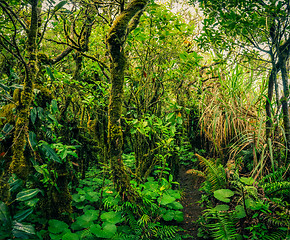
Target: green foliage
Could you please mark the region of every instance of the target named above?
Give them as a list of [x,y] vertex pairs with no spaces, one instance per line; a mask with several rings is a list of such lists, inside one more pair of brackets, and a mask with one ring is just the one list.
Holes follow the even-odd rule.
[[273,197],[276,196],[280,196],[282,195],[286,197],[289,196],[290,192],[290,182],[286,181],[282,182],[277,182],[267,183],[263,185],[264,190],[266,195]]
[[207,214],[206,212],[206,217],[208,217],[211,221],[213,220],[217,222],[209,224],[210,232],[210,233],[214,239],[226,239],[228,240],[233,239],[237,239],[238,234],[236,233],[235,222],[231,215],[230,215],[226,212],[213,210],[208,210]]
[[205,168],[206,180],[204,184],[203,188],[206,192],[210,192],[212,193],[216,190],[220,189],[226,186],[227,182],[226,172],[225,171],[224,167],[216,161],[214,160],[209,160],[197,154],[196,155],[199,160],[201,165]]
[[177,226],[169,226],[158,221],[161,217],[165,221],[174,222],[179,222],[183,221],[183,214],[180,210],[184,207],[177,201],[181,197],[179,191],[171,189],[171,184],[165,179],[156,182],[152,176],[143,184],[138,185],[136,182],[132,182],[141,195],[143,200],[147,207],[142,215],[138,215],[136,205],[128,202],[122,202],[120,197],[113,188],[112,182],[107,179],[103,180],[101,171],[92,168],[88,173],[88,177],[80,181],[79,187],[76,189],[77,193],[73,194],[73,206],[78,209],[79,214],[75,214],[74,222],[70,225],[58,220],[49,220],[48,233],[52,239],[62,239],[71,236],[77,239],[87,238],[90,239],[98,238],[119,239],[175,239],[178,235],[177,233],[179,229]]
[[16,176],[12,176],[9,181],[11,186],[10,191],[16,198],[12,200],[10,199],[9,205],[13,203],[14,205],[14,212],[9,211],[8,205],[3,202],[0,202],[0,236],[6,238],[29,239],[36,239],[36,231],[34,226],[30,222],[26,222],[32,215],[39,199],[37,196],[42,191],[39,189],[22,189],[22,183]]
[[[229,182],[231,189],[219,189],[214,191],[214,197],[218,200],[228,204],[219,205],[216,201],[206,202],[208,206],[203,216],[204,224],[200,219],[200,223],[202,227],[199,234],[201,236],[206,236],[210,235],[215,239],[241,239],[243,234],[243,238],[250,239],[270,239],[275,236],[282,240],[287,233],[287,229],[289,225],[289,217],[285,213],[290,211],[286,209],[289,204],[283,202],[281,198],[279,203],[268,199],[261,199],[261,193],[259,193],[259,189],[254,185],[255,182],[253,178],[240,177],[234,169]],[[283,192],[282,190],[287,189],[287,183],[282,182],[280,183],[271,183],[264,184],[265,188],[267,187],[269,191],[268,194],[277,192],[280,197]],[[239,226],[238,222],[243,222],[246,220],[250,221],[249,225],[243,229]],[[281,194],[279,195],[279,189],[281,190]],[[282,212],[278,210],[283,209]]]
[[[269,63],[280,64],[277,57],[289,48],[288,33],[289,4],[284,1],[199,1],[204,11],[202,15],[197,8],[185,14],[176,13],[178,7],[172,11],[162,3],[150,2],[135,26],[126,33],[126,42],[120,50],[125,53],[127,59],[124,71],[119,77],[125,80],[124,91],[116,93],[123,95],[118,123],[125,139],[116,143],[124,152],[118,156],[118,168],[124,161],[125,169],[122,173],[131,176],[132,198],[117,192],[111,180],[122,176],[113,176],[114,168],[110,170],[108,158],[115,148],[108,152],[108,111],[109,99],[114,100],[114,93],[110,69],[120,67],[113,64],[105,40],[112,23],[120,12],[131,4],[93,4],[89,1],[79,1],[73,9],[63,1],[39,1],[39,15],[36,56],[32,65],[37,65],[37,76],[32,84],[34,99],[30,106],[26,106],[28,111],[20,132],[25,134],[26,144],[20,149],[29,168],[28,178],[22,181],[13,175],[8,182],[10,189],[7,203],[0,203],[0,238],[15,239],[180,239],[178,226],[184,219],[178,180],[179,167],[191,169],[186,172],[205,179],[201,188],[203,194],[200,201],[206,210],[200,220],[199,236],[208,239],[283,239],[289,236],[289,163],[287,159],[287,145],[282,139],[287,131],[280,130],[283,115],[280,110],[280,89],[277,82],[276,97],[278,101],[274,104],[266,94]],[[32,64],[27,64],[29,47],[25,41],[32,19],[30,5],[35,1],[0,1],[0,130],[0,182],[6,183],[11,171],[12,148],[19,135],[14,133],[15,121],[21,118],[21,98],[25,96],[24,82],[30,75],[25,73]],[[265,113],[261,110],[266,99],[270,103],[275,131],[265,138]],[[55,206],[58,216],[45,217]],[[70,206],[72,193],[72,209],[65,209],[65,205]],[[202,32],[199,23],[203,18],[204,22]],[[66,199],[60,198],[64,192],[68,194]],[[196,149],[198,145],[206,150]]]
[[221,189],[214,191],[214,197],[220,201],[227,203],[231,202],[230,201],[230,196],[231,198],[234,194],[234,192],[228,189]]

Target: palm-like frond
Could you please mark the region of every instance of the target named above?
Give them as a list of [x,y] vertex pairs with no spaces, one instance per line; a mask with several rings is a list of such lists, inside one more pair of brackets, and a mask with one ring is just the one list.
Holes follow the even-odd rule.
[[282,195],[286,196],[290,196],[290,182],[286,181],[282,181],[284,182],[277,182],[267,183],[263,185],[264,191],[266,195],[273,196]]
[[210,191],[213,192],[218,189],[220,189],[224,187],[227,183],[226,171],[225,171],[224,167],[220,164],[218,164],[211,160],[209,160],[197,154],[196,155],[199,160],[201,165],[205,168],[205,173],[207,181],[211,184],[211,187]]
[[265,236],[265,240],[284,240],[289,238],[286,238],[287,236],[287,231],[279,230],[276,231]]
[[214,239],[219,240],[231,240],[236,239],[237,234],[236,231],[235,223],[234,221],[227,212],[220,212],[214,211],[210,209],[208,213],[209,215],[210,213],[209,219],[213,220],[216,222],[208,225],[210,229],[210,234]]

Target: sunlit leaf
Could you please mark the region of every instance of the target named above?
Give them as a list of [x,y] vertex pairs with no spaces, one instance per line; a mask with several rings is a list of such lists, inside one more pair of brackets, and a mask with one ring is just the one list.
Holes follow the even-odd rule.
[[33,198],[40,192],[42,191],[39,189],[28,189],[30,190],[25,190],[18,193],[16,197],[16,200],[21,201],[25,201],[29,200]]

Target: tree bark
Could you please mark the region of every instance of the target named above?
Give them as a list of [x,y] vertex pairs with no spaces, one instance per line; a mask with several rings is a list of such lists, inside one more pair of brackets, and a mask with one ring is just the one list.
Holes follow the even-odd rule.
[[130,179],[127,173],[124,165],[122,159],[123,135],[121,125],[121,121],[123,98],[124,73],[126,62],[126,57],[124,51],[124,45],[128,32],[132,30],[131,26],[137,26],[132,22],[139,21],[135,16],[141,16],[140,12],[144,9],[148,1],[149,0],[132,0],[128,5],[125,10],[123,10],[115,20],[109,30],[106,41],[109,51],[111,62],[110,69],[111,79],[110,99],[108,113],[108,139],[110,163],[114,185],[117,191],[123,195],[124,200],[136,201],[137,195],[130,185]]
[[36,42],[38,29],[38,0],[31,0],[31,24],[28,33],[27,49],[28,51],[28,62],[29,63],[25,64],[26,72],[23,87],[23,91],[21,92],[21,96],[18,108],[17,109],[17,117],[15,125],[14,140],[13,149],[12,147],[13,154],[12,161],[10,165],[10,172],[16,174],[20,178],[26,180],[28,176],[29,172],[29,161],[25,158],[24,153],[26,142],[26,135],[28,131],[28,127],[30,112],[30,106],[33,99],[33,85],[38,71],[37,64],[37,46]]

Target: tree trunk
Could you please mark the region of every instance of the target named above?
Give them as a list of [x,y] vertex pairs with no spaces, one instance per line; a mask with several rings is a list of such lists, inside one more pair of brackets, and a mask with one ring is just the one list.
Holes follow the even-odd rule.
[[123,93],[124,73],[126,62],[126,57],[124,53],[124,44],[126,39],[126,35],[137,25],[142,12],[146,5],[148,0],[132,0],[128,5],[126,9],[122,11],[112,24],[107,36],[107,45],[109,50],[111,61],[110,69],[111,79],[110,99],[108,113],[108,135],[109,155],[112,174],[114,184],[117,191],[122,194],[125,200],[136,201],[137,195],[130,185],[130,179],[127,173],[124,165],[122,159],[123,135],[121,125],[121,121],[123,98]]
[[14,142],[12,150],[13,154],[12,161],[10,165],[10,169],[11,173],[15,173],[19,178],[26,180],[28,176],[29,172],[29,161],[25,158],[24,153],[25,148],[26,144],[26,135],[28,131],[28,127],[30,112],[30,106],[33,99],[33,85],[38,71],[37,64],[37,46],[36,42],[38,29],[38,0],[31,0],[31,23],[28,35],[27,47],[28,53],[28,64],[25,64],[26,75],[24,80],[23,89],[21,94],[21,98],[17,110],[17,117],[15,125],[14,138]]

